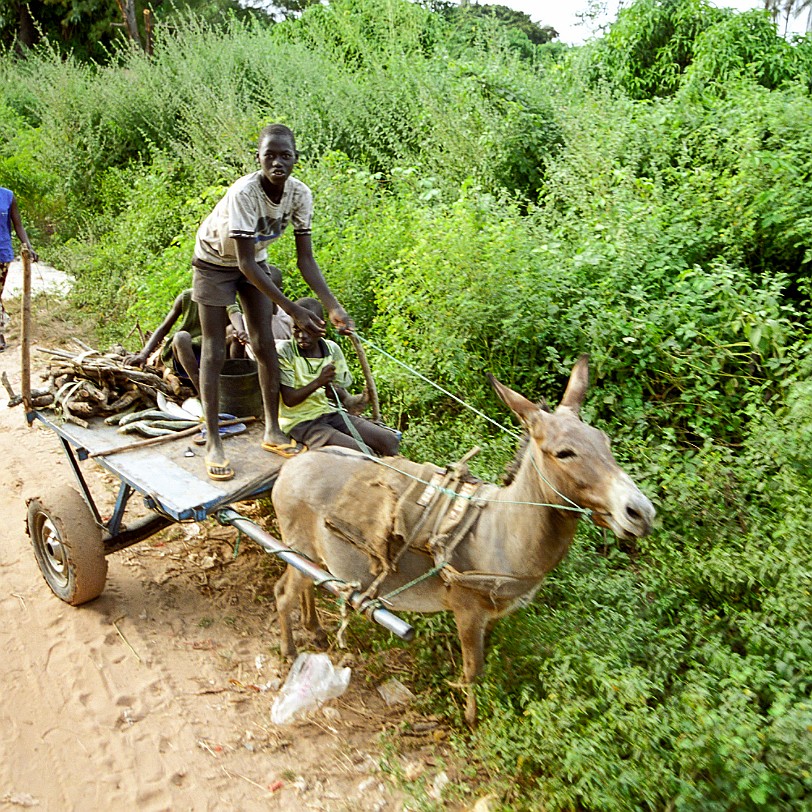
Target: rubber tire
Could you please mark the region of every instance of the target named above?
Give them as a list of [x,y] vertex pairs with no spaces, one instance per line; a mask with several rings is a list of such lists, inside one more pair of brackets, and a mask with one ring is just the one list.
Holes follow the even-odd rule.
[[[89,507],[81,495],[69,485],[64,485],[48,498],[34,497],[28,500],[27,531],[30,537],[35,557],[43,576],[54,594],[67,603],[76,606],[97,598],[104,589],[107,573],[107,561],[102,540],[102,530],[96,523]],[[62,517],[71,517],[69,526]]]

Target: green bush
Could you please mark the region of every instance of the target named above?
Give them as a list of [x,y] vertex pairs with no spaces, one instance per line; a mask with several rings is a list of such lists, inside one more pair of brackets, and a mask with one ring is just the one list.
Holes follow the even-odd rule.
[[623,89],[631,98],[640,99],[671,95],[679,88],[684,72],[693,61],[696,42],[701,33],[730,16],[732,12],[727,9],[719,9],[704,0],[638,0],[629,6],[620,10],[617,20],[606,34],[591,47],[589,57],[589,72],[593,81],[606,80]]
[[[463,745],[469,758],[478,755],[513,809],[631,809],[806,809],[812,793],[812,775],[809,770],[812,674],[809,618],[812,614],[809,574],[799,562],[810,561],[812,518],[805,499],[812,481],[808,442],[812,428],[812,402],[808,385],[790,396],[790,407],[754,429],[741,459],[711,445],[687,459],[665,448],[655,466],[671,473],[660,494],[661,529],[633,550],[585,532],[579,536],[567,562],[550,576],[534,607],[497,625],[486,680],[479,694],[489,710],[472,743]],[[766,498],[754,499],[756,491],[770,491]]]

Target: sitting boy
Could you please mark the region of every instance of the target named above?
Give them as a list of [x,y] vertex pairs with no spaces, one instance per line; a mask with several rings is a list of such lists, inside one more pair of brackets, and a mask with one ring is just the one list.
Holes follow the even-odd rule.
[[[329,397],[338,397],[346,406],[355,401],[346,391],[352,380],[343,352],[336,342],[316,337],[294,324],[292,339],[277,342],[280,376],[279,426],[294,439],[312,449],[333,445],[365,451],[369,449],[379,455],[390,456],[397,454],[399,443],[399,433],[352,414],[340,413],[337,405]],[[307,297],[297,300],[296,305],[308,309],[318,319],[324,318],[322,305],[316,298]],[[355,438],[353,431],[359,436],[367,448],[363,447]],[[347,424],[348,420],[352,425],[352,430]]]
[[[190,383],[199,395],[199,365],[201,353],[202,335],[198,306],[192,299],[192,289],[186,289],[178,295],[167,315],[139,353],[125,358],[125,363],[135,366],[142,366],[167,335],[175,323],[181,318],[180,324],[172,339],[163,349],[161,357],[166,367],[174,371],[180,378],[182,383]],[[245,346],[249,341],[239,304],[235,303],[227,307],[230,325],[227,337],[227,358],[245,358]]]

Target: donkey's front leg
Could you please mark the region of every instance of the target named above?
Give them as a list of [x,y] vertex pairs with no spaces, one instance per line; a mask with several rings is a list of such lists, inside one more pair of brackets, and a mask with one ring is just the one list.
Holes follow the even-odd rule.
[[486,626],[490,617],[468,596],[468,606],[459,606],[454,609],[454,615],[460,638],[463,658],[463,669],[467,697],[466,701],[465,720],[472,729],[476,725],[477,707],[474,689],[474,682],[482,674],[484,667],[484,642]]
[[280,631],[280,649],[283,656],[293,660],[297,652],[293,637],[291,613],[296,606],[305,587],[310,585],[303,576],[296,571],[292,566],[288,565],[286,570],[276,584],[274,588]]

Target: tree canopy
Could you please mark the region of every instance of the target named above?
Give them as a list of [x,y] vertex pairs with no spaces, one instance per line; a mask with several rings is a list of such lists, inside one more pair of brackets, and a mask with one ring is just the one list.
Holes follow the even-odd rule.
[[17,48],[18,54],[44,40],[62,52],[68,52],[81,59],[105,60],[114,42],[128,35],[126,17],[128,11],[138,30],[138,38],[142,44],[146,39],[144,13],[147,9],[158,18],[168,22],[175,16],[191,13],[203,20],[214,22],[225,17],[233,16],[241,20],[255,15],[266,20],[272,19],[260,8],[246,8],[237,0],[44,0],[35,4],[29,0],[0,0],[0,45]]
[[[15,46],[19,54],[44,39],[62,52],[69,52],[81,59],[106,60],[113,42],[128,36],[130,27],[139,43],[146,44],[145,11],[151,12],[156,23],[170,24],[173,18],[190,14],[201,20],[217,25],[233,18],[243,20],[254,18],[270,24],[276,19],[290,19],[298,16],[310,7],[319,5],[319,0],[47,0],[34,4],[27,0],[0,0],[0,45]],[[534,45],[548,42],[558,36],[552,27],[534,23],[528,15],[501,5],[466,4],[462,7],[441,0],[432,6],[459,25],[470,29],[477,19],[494,19],[523,36]]]

